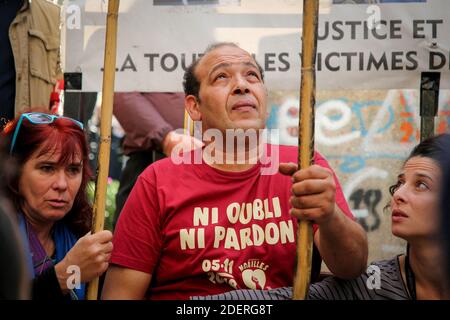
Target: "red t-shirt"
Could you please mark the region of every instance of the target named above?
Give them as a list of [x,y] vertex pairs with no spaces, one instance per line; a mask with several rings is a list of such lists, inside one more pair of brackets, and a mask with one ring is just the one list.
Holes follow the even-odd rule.
[[[187,299],[191,296],[213,295],[235,289],[268,289],[292,285],[295,264],[297,220],[289,215],[292,182],[290,177],[277,173],[278,163],[271,162],[276,167],[272,174],[267,174],[268,165],[258,164],[245,172],[226,172],[213,168],[206,164],[175,164],[168,158],[150,165],[139,177],[121,213],[114,235],[114,248],[110,263],[152,274],[152,281],[147,293],[149,299]],[[279,146],[279,162],[297,162],[297,147]],[[347,216],[353,217],[343,195],[336,177],[336,203]],[[315,163],[328,168],[328,162],[319,154],[315,152]]]

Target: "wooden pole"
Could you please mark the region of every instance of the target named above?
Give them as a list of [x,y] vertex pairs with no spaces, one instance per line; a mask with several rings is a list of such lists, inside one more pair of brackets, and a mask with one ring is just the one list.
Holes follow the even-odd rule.
[[[101,113],[100,126],[100,136],[97,175],[97,177],[93,209],[93,216],[92,233],[103,230],[104,224],[104,217],[106,200],[107,184],[109,169],[111,138],[111,130],[114,88],[116,59],[117,37],[117,29],[118,13],[120,0],[109,0],[106,27],[104,66]],[[90,282],[87,294],[87,299],[92,300],[97,300],[98,296],[98,277]]]
[[[308,168],[312,164],[314,157],[314,117],[315,95],[315,65],[317,41],[318,14],[319,0],[303,0],[303,26],[301,83],[300,92],[299,136],[299,147],[298,164],[300,169]],[[297,259],[297,265],[293,288],[293,298],[297,300],[306,298],[310,280],[312,264],[313,236],[312,223],[308,221],[300,221],[298,226]]]

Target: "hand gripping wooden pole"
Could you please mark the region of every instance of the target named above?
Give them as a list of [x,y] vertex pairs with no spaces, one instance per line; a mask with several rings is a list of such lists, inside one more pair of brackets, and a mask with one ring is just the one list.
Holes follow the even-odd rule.
[[[312,163],[314,157],[314,117],[315,95],[315,65],[317,41],[318,14],[319,0],[303,0],[303,26],[301,83],[300,90],[299,138],[299,146],[298,165],[300,169],[308,168]],[[297,247],[297,262],[296,271],[293,288],[293,298],[296,300],[304,300],[307,294],[310,281],[312,262],[313,236],[312,223],[308,221],[300,221],[298,226]]]
[[[103,230],[108,176],[110,156],[111,136],[112,111],[113,105],[114,88],[116,61],[117,33],[118,12],[120,0],[109,0],[106,27],[104,66],[101,113],[100,126],[100,135],[98,161],[97,176],[93,210],[93,222],[91,231],[94,233]],[[88,286],[87,299],[95,301],[98,297],[98,283],[99,279],[95,278]]]

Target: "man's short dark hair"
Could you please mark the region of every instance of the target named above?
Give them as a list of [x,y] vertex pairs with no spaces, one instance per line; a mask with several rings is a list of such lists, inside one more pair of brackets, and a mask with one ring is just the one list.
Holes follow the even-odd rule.
[[[217,42],[219,43],[214,43],[208,46],[204,52],[199,58],[194,60],[189,66],[186,70],[183,79],[183,84],[184,92],[186,96],[191,95],[195,96],[199,101],[199,95],[200,83],[195,74],[196,67],[204,56],[210,52],[220,47],[229,46],[233,47],[240,48],[236,43],[230,42]],[[262,81],[264,81],[264,71],[260,65],[255,59],[256,63],[261,75]]]

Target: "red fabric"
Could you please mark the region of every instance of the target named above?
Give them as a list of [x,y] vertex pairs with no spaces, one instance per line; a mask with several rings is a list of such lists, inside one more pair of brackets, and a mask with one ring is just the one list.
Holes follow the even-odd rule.
[[50,104],[49,102],[50,110],[51,112],[57,114],[59,110],[60,104],[60,96],[62,92],[64,89],[64,80],[57,80],[54,90],[51,92],[50,97]]
[[[205,164],[186,164],[176,165],[168,158],[153,164],[142,173],[130,195],[120,216],[114,236],[114,248],[111,260],[114,264],[152,274],[152,284],[147,296],[152,299],[186,299],[192,296],[210,295],[225,292],[237,288],[267,289],[291,285],[295,261],[297,220],[289,215],[290,206],[288,201],[290,196],[291,178],[278,173],[271,175],[260,175],[263,166],[259,164],[244,172],[234,173],[219,171]],[[280,146],[280,162],[295,162],[297,158],[297,148]],[[337,204],[345,214],[353,218],[337,181]],[[329,168],[325,159],[316,152],[315,163]],[[243,209],[241,218],[235,221],[234,216]]]

